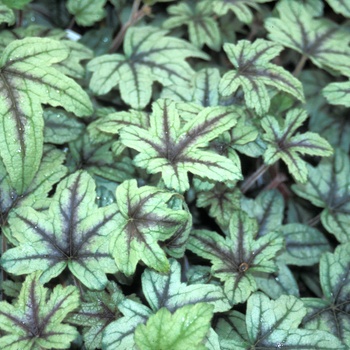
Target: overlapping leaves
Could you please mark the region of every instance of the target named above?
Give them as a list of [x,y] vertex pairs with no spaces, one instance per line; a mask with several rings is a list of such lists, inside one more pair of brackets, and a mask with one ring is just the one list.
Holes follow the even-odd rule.
[[136,109],[142,109],[150,102],[153,82],[156,81],[166,86],[174,84],[184,86],[188,86],[194,73],[190,66],[184,59],[191,56],[196,57],[207,58],[206,55],[187,42],[177,38],[166,36],[167,31],[153,27],[147,26],[145,27],[132,27],[127,31],[124,41],[124,54],[118,54],[104,55],[96,58],[89,62],[88,67],[93,73],[90,83],[90,87],[94,93],[101,95],[105,94],[113,88],[119,86],[121,97],[125,103]]
[[113,273],[117,270],[113,260],[108,251],[108,236],[114,230],[115,225],[112,219],[115,215],[115,207],[111,206],[103,208],[97,208],[95,201],[95,184],[92,178],[86,173],[81,171],[73,174],[60,182],[50,205],[48,212],[39,212],[30,207],[23,207],[15,210],[9,221],[10,227],[18,246],[8,250],[3,254],[1,261],[5,270],[16,275],[26,274],[39,270],[44,271],[39,280],[46,282],[57,276],[68,266],[72,274],[88,287],[92,289],[103,289],[107,282],[106,273]]
[[219,277],[224,283],[224,289],[230,300],[234,304],[246,301],[250,294],[256,290],[256,283],[254,279],[254,273],[259,272],[270,273],[276,271],[276,266],[272,259],[276,259],[278,251],[282,249],[283,245],[283,238],[276,232],[271,232],[255,240],[258,231],[257,222],[242,211],[234,211],[232,217],[227,234],[225,238],[214,232],[206,230],[194,230],[189,239],[188,249],[200,256],[206,259],[210,259],[212,263],[212,271],[213,275]]
[[79,116],[88,115],[92,112],[92,107],[87,95],[77,83],[50,66],[65,59],[69,53],[64,45],[54,40],[34,38],[28,38],[11,42],[3,52],[0,61],[0,88],[1,92],[0,107],[1,124],[0,133],[0,154],[8,172],[13,186],[19,193],[23,192],[29,185],[38,169],[42,155],[43,143],[43,123],[41,102],[55,106],[63,106],[66,110],[74,113]]
[[234,65],[235,69],[225,73],[220,83],[220,93],[226,97],[234,93],[240,88],[243,90],[246,105],[251,108],[256,110],[259,115],[262,115],[268,111],[270,104],[270,98],[268,92],[267,86],[272,86],[278,89],[286,92],[303,102],[304,98],[302,84],[287,71],[284,68],[270,62],[268,62],[274,58],[282,51],[283,47],[273,42],[262,39],[257,39],[252,43],[246,40],[240,40],[236,45],[228,43],[224,44],[224,49],[231,63]]
[[3,349],[21,349],[25,350],[34,349],[62,349],[69,348],[71,342],[78,336],[78,332],[74,327],[62,323],[67,314],[75,309],[79,306],[79,293],[76,287],[70,286],[64,288],[60,285],[56,286],[49,295],[49,290],[42,285],[39,280],[39,274],[30,274],[26,279],[22,286],[20,294],[16,303],[12,305],[4,301],[0,302],[0,329],[5,330],[5,335],[0,336],[0,347]]
[[248,299],[246,316],[237,311],[232,311],[227,317],[220,320],[218,325],[217,330],[222,339],[220,343],[221,349],[226,350],[234,349],[247,350],[254,348],[261,349],[276,349],[280,348],[297,349],[312,349],[316,350],[331,349],[344,349],[339,340],[331,334],[324,331],[312,331],[298,328],[306,311],[302,301],[291,295],[284,295],[274,301],[270,299],[262,293],[256,293]]
[[332,148],[327,141],[315,133],[310,132],[294,134],[307,118],[306,112],[301,109],[290,109],[287,113],[283,128],[281,128],[277,120],[271,116],[266,116],[262,121],[262,126],[265,131],[263,139],[267,142],[268,146],[264,154],[264,160],[266,164],[273,164],[280,158],[287,164],[289,172],[298,182],[305,183],[307,179],[308,172],[305,161],[300,157],[299,153],[303,154],[329,157],[333,152]]
[[169,262],[163,249],[159,246],[158,241],[164,241],[175,235],[188,235],[187,221],[190,219],[187,211],[172,209],[169,203],[174,194],[155,187],[145,186],[138,188],[135,180],[129,180],[118,186],[116,193],[118,212],[115,218],[116,226],[110,241],[110,251],[114,258],[119,270],[128,275],[134,274],[137,263],[141,260],[147,265],[159,271],[166,272],[169,270]]
[[238,113],[224,108],[218,107],[207,108],[203,110],[193,119],[181,127],[180,118],[174,102],[167,100],[159,100],[153,104],[153,112],[150,118],[150,126],[148,130],[133,126],[123,128],[120,133],[123,144],[140,152],[134,159],[136,165],[146,169],[151,173],[162,172],[162,178],[166,186],[179,192],[185,192],[189,187],[187,172],[206,177],[218,181],[223,181],[227,180],[232,182],[241,178],[240,168],[229,159],[211,152],[199,149],[206,146],[208,142],[232,127],[237,123]]

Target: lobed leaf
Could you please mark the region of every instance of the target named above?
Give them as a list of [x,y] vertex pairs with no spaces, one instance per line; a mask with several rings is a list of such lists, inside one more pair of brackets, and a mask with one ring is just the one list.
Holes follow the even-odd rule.
[[329,103],[337,105],[343,105],[346,107],[350,107],[350,82],[348,81],[349,82],[332,83],[326,86],[322,91],[323,95],[327,99]]
[[101,20],[105,16],[105,12],[104,7],[106,3],[106,0],[78,0],[80,1],[72,0],[68,0],[66,4],[67,8],[70,13],[74,15],[75,20],[78,24],[84,26],[91,26],[96,22]]
[[350,17],[350,4],[349,0],[343,0],[339,1],[333,0],[326,0],[329,5],[335,13],[341,14],[345,17]]
[[11,25],[15,23],[15,16],[13,10],[10,8],[5,4],[0,4],[0,23],[6,23],[9,25]]
[[280,90],[287,92],[304,103],[304,96],[301,82],[283,68],[268,62],[275,57],[282,51],[283,47],[273,42],[262,39],[257,39],[254,43],[244,40],[240,40],[236,45],[228,43],[224,44],[224,49],[230,61],[236,69],[226,72],[221,80],[219,88],[220,93],[225,96],[229,96],[237,91],[240,86],[243,91],[246,105],[256,111],[258,115],[263,115],[268,111],[270,104],[270,98],[266,86],[272,86]]

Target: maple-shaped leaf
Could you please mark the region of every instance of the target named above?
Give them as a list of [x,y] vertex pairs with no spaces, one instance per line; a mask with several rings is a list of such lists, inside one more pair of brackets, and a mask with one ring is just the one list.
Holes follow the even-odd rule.
[[136,150],[141,153],[134,158],[134,163],[138,166],[146,169],[150,173],[162,173],[162,178],[166,186],[179,192],[185,192],[189,187],[187,172],[202,176],[219,181],[227,180],[232,182],[241,178],[241,173],[237,165],[227,158],[208,151],[201,150],[200,148],[207,146],[208,142],[236,124],[239,112],[231,111],[223,107],[209,107],[203,110],[194,118],[181,127],[180,117],[174,102],[167,100],[159,100],[153,103],[153,112],[150,118],[150,126],[148,130],[133,126],[123,128],[120,133],[122,143]]
[[4,301],[0,302],[0,329],[4,330],[5,334],[0,337],[0,347],[3,349],[19,349],[23,350],[38,349],[68,349],[71,343],[79,334],[75,328],[62,322],[68,314],[79,306],[79,293],[76,287],[71,286],[65,287],[59,285],[54,288],[52,292],[48,295],[48,289],[43,286],[39,280],[39,273],[34,273],[28,276],[23,284],[18,299],[14,305],[8,303]]
[[327,99],[329,103],[337,105],[343,105],[346,107],[350,107],[350,81],[345,82],[333,83],[332,83],[326,86],[322,91],[323,95]]
[[326,0],[329,5],[335,13],[341,14],[345,17],[350,17],[350,4],[349,0],[343,0],[339,1],[335,0]]
[[[8,217],[14,209],[23,206],[29,206],[38,210],[48,209],[51,199],[48,198],[48,194],[53,187],[67,172],[67,168],[62,165],[65,158],[65,156],[63,152],[51,146],[45,146],[42,159],[38,170],[30,185],[28,187],[22,194],[17,193],[15,189],[12,187],[11,182],[4,166],[0,159],[0,225],[4,231]],[[11,236],[7,238],[11,241]]]
[[6,23],[9,25],[11,25],[15,23],[15,16],[13,10],[6,5],[4,4],[0,4],[0,23]]
[[213,307],[214,312],[223,312],[228,310],[230,306],[226,297],[221,287],[216,285],[200,283],[190,285],[180,281],[182,272],[180,265],[176,260],[170,258],[170,270],[168,274],[161,273],[147,268],[142,275],[142,289],[145,297],[150,306],[150,308],[129,299],[125,299],[118,304],[118,309],[122,312],[124,316],[109,324],[103,334],[103,343],[105,348],[109,350],[114,349],[127,350],[136,348],[135,341],[133,334],[138,325],[146,323],[147,319],[161,309],[165,308],[172,313],[181,308],[187,305],[196,305],[199,303],[204,303]]
[[149,102],[151,98],[153,81],[156,81],[166,86],[175,84],[185,86],[189,85],[191,78],[194,73],[190,66],[185,60],[189,56],[207,59],[206,55],[187,42],[177,38],[166,36],[167,32],[154,27],[146,26],[144,27],[131,27],[127,30],[124,41],[124,54],[113,54],[100,56],[90,61],[87,67],[93,74],[90,83],[90,87],[93,92],[99,95],[107,94],[112,88],[119,86],[121,97],[125,103],[136,109],[143,109]]
[[189,238],[188,249],[200,256],[206,259],[210,259],[212,263],[212,274],[224,282],[224,289],[232,305],[246,301],[250,294],[256,290],[256,283],[254,279],[254,273],[259,272],[270,273],[276,271],[277,267],[273,260],[276,258],[276,253],[283,248],[283,238],[276,232],[271,232],[255,240],[258,230],[258,226],[256,220],[249,218],[245,212],[236,210],[238,211],[233,212],[228,231],[225,238],[214,232],[206,230],[194,230]]
[[183,2],[175,5],[170,6],[167,10],[170,16],[163,24],[164,28],[169,29],[184,25],[188,25],[189,39],[196,47],[200,48],[205,44],[212,49],[217,51],[220,49],[221,39],[218,24],[214,18],[210,2],[206,1],[199,1],[195,4],[191,4]]
[[235,69],[225,73],[221,80],[219,89],[222,96],[228,96],[234,93],[240,88],[243,90],[245,102],[248,107],[254,109],[258,115],[263,115],[269,110],[270,104],[270,97],[266,86],[271,86],[279,90],[287,92],[304,103],[304,96],[301,82],[282,67],[268,61],[276,57],[284,47],[274,42],[261,39],[257,39],[252,43],[247,40],[239,40],[237,44],[225,43],[224,49],[230,61],[233,65]]
[[115,223],[112,219],[115,215],[115,206],[110,206],[98,209],[95,203],[95,184],[92,178],[85,172],[80,171],[71,175],[60,182],[50,205],[48,212],[39,212],[30,207],[25,207],[15,210],[9,221],[14,237],[18,242],[17,247],[7,250],[2,256],[1,262],[5,270],[16,275],[26,274],[34,271],[43,270],[40,281],[45,282],[59,275],[67,266],[72,273],[76,277],[90,289],[103,289],[107,282],[106,273],[113,273],[117,271],[115,264],[108,251],[108,237],[115,228]]
[[308,172],[305,161],[300,157],[299,153],[303,154],[328,157],[333,154],[333,149],[328,142],[317,134],[312,132],[296,133],[297,129],[302,126],[308,116],[305,110],[297,108],[288,111],[282,129],[277,120],[272,116],[267,116],[261,120],[261,124],[265,132],[262,137],[268,146],[264,154],[264,160],[266,164],[270,165],[281,159],[287,164],[289,172],[296,181],[303,183],[307,182],[307,176]]
[[164,251],[159,245],[158,241],[164,241],[169,238],[178,233],[178,230],[186,227],[186,223],[190,219],[188,211],[173,209],[168,203],[175,194],[155,187],[145,186],[138,188],[136,180],[128,180],[119,185],[116,192],[116,200],[118,209],[118,213],[115,219],[115,228],[110,241],[110,251],[114,258],[119,270],[127,275],[132,275],[135,271],[137,263],[141,260],[147,265],[159,271],[166,272],[169,270],[169,263]]
[[350,63],[348,58],[350,54],[349,41],[349,37],[347,32],[332,21],[323,18],[319,19],[314,18],[315,14],[311,12],[299,1],[282,1],[277,4],[277,9],[280,18],[268,18],[265,22],[265,27],[270,33],[268,37],[272,40],[301,53],[304,57],[308,58],[317,66],[321,68],[325,68],[332,72],[337,71],[348,76],[350,75]]
[[78,84],[55,69],[51,65],[63,60],[68,56],[69,52],[64,45],[57,41],[41,38],[28,38],[21,40],[17,40],[9,44],[3,52],[0,61],[1,72],[0,77],[0,88],[2,92],[0,96],[0,153],[9,175],[14,188],[20,193],[24,191],[31,182],[39,166],[42,155],[43,141],[43,132],[42,103],[58,106],[59,105],[78,116],[89,115],[92,111],[92,105],[87,95]]
[[213,9],[216,14],[220,16],[224,15],[229,11],[233,11],[236,16],[241,21],[248,24],[252,22],[253,16],[252,12],[250,8],[258,10],[259,8],[258,4],[273,1],[271,0],[213,0],[212,3]]
[[262,293],[259,292],[254,294],[248,299],[247,306],[246,316],[237,311],[231,311],[226,317],[219,320],[216,330],[219,334],[221,350],[227,350],[238,349],[242,350],[259,349],[277,349],[282,348],[297,350],[302,349],[323,350],[334,349],[345,350],[341,343],[336,337],[329,333],[324,331],[312,331],[299,328],[300,323],[306,313],[306,309],[301,300],[291,295],[283,295],[276,300],[271,300]]
[[153,350],[170,349],[175,350],[190,349],[194,348],[200,350],[205,350],[207,349],[202,342],[210,327],[210,322],[213,315],[213,306],[203,303],[199,303],[194,305],[188,305],[178,309],[172,314],[165,308],[160,309],[156,314],[151,316],[145,325],[139,325],[135,331],[135,342],[140,350]]
[[350,162],[348,154],[337,148],[333,157],[328,159],[323,159],[317,167],[308,166],[308,177],[307,181],[304,185],[300,184],[293,186],[293,190],[299,196],[313,203],[314,205],[324,209],[321,213],[321,221],[323,225],[330,233],[334,234],[338,241],[345,243],[349,241],[350,235],[349,229],[350,221]]
[[104,7],[106,3],[106,0],[78,0],[80,1],[72,0],[67,0],[66,6],[69,12],[74,15],[74,18],[78,25],[85,26],[91,26],[96,22],[101,20],[105,16],[105,12]]
[[349,297],[350,291],[350,278],[349,274],[350,268],[350,244],[346,243],[338,246],[333,253],[326,253],[321,257],[320,264],[320,278],[323,294],[323,298],[303,298],[304,305],[307,307],[307,313],[303,320],[304,327],[311,330],[322,330],[327,331],[336,336],[348,347],[350,347],[350,301]]
[[102,334],[105,328],[112,322],[121,317],[121,314],[118,309],[118,304],[125,298],[115,282],[108,282],[106,286],[106,290],[100,291],[86,291],[84,294],[84,300],[81,304],[80,308],[70,314],[66,321],[71,324],[83,326],[83,333],[84,345],[88,350],[102,347]]

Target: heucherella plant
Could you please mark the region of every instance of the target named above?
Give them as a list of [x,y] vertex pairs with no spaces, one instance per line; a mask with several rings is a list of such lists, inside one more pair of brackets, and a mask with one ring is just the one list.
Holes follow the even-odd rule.
[[350,203],[350,45],[350,1],[320,0],[0,0],[0,350],[72,349],[81,350],[186,350],[281,349],[345,350],[350,348]]

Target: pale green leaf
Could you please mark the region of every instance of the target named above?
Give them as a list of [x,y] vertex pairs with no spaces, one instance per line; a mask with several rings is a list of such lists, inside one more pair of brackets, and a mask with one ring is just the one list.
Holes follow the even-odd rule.
[[306,184],[293,186],[293,190],[301,197],[313,203],[314,205],[324,209],[321,213],[321,221],[325,228],[336,237],[339,242],[345,243],[349,241],[350,211],[350,163],[349,156],[344,152],[340,150],[336,150],[335,154],[332,158],[322,160],[317,167],[308,166],[309,177]]
[[174,193],[162,190],[155,187],[145,186],[138,188],[135,180],[130,180],[124,182],[118,186],[116,193],[117,206],[119,211],[115,219],[115,228],[110,241],[110,251],[114,258],[118,268],[122,272],[127,275],[132,275],[135,271],[137,263],[141,260],[147,265],[161,272],[165,272],[169,271],[170,266],[164,250],[160,246],[158,241],[165,241],[175,234],[179,234],[178,230],[184,227],[189,219],[189,213],[184,210],[174,210],[169,206],[169,202]]
[[348,45],[350,40],[348,33],[335,23],[327,19],[322,18],[318,19],[312,18],[316,15],[311,12],[299,1],[282,1],[277,4],[277,10],[279,14],[279,18],[268,18],[265,22],[265,27],[270,33],[268,37],[272,40],[299,52],[312,61],[318,67],[327,69],[332,72],[334,70],[348,76],[350,75],[350,64],[348,59],[350,54],[350,49]]
[[85,26],[91,26],[96,22],[101,20],[105,16],[105,12],[104,7],[106,3],[106,0],[68,0],[66,4],[67,8],[70,13],[74,15],[75,20],[78,25]]
[[256,220],[249,218],[245,212],[236,210],[232,214],[232,218],[230,222],[229,230],[226,239],[214,232],[203,230],[195,230],[190,237],[187,248],[203,258],[210,259],[212,263],[212,273],[225,283],[224,288],[229,300],[234,304],[246,301],[250,294],[256,290],[256,283],[254,279],[254,273],[260,272],[269,273],[273,272],[277,269],[273,260],[276,258],[276,254],[283,246],[283,238],[275,232],[271,232],[255,240],[258,230],[258,226]]
[[95,184],[93,180],[87,173],[81,171],[73,174],[60,182],[50,205],[48,212],[39,212],[30,207],[23,207],[15,210],[9,221],[14,237],[18,242],[17,247],[9,249],[3,254],[1,259],[4,269],[16,275],[27,274],[35,271],[42,270],[41,281],[46,282],[57,276],[67,267],[75,277],[91,289],[103,289],[107,282],[106,273],[113,273],[117,271],[115,264],[108,251],[109,241],[107,237],[115,230],[115,223],[112,219],[116,214],[114,205],[99,209],[95,203]]
[[162,173],[162,178],[166,186],[181,193],[189,189],[188,172],[218,181],[228,181],[232,182],[241,178],[241,173],[237,165],[227,158],[199,148],[207,146],[208,142],[236,124],[238,113],[222,107],[209,107],[203,110],[194,118],[182,127],[179,115],[174,102],[167,100],[159,100],[153,104],[153,112],[150,118],[150,130],[132,126],[123,128],[120,133],[123,144],[136,150],[141,153],[135,157],[134,161],[137,166],[144,168],[150,173]]
[[0,130],[0,152],[14,188],[21,194],[28,187],[38,169],[42,154],[43,140],[43,134],[42,103],[49,104],[53,106],[61,106],[68,111],[72,112],[78,116],[89,115],[92,111],[91,103],[87,95],[76,82],[49,66],[65,59],[69,53],[64,45],[51,39],[28,38],[10,43],[4,51],[0,59],[0,89],[2,93],[0,97],[0,122],[2,126]]
[[188,86],[194,73],[192,69],[185,59],[190,56],[206,59],[206,55],[187,42],[174,37],[166,36],[167,32],[154,27],[146,26],[144,27],[131,27],[127,30],[124,41],[124,54],[113,54],[100,56],[90,61],[87,67],[93,74],[90,83],[90,87],[95,94],[102,95],[108,93],[111,89],[119,86],[121,97],[125,103],[136,109],[142,109],[150,102],[152,91],[152,84],[156,81],[165,86],[172,85]]
[[207,348],[201,344],[206,334],[209,330],[211,319],[213,315],[213,306],[203,303],[185,306],[179,309],[172,314],[165,308],[160,309],[156,314],[151,316],[145,325],[139,325],[135,331],[135,342],[141,350],[159,350],[166,349],[179,350],[195,348],[199,350],[204,350]]
[[346,107],[350,107],[350,81],[346,81],[348,82],[332,83],[330,84],[325,87],[322,91],[323,95],[327,99],[329,103],[337,105],[343,105]]
[[286,117],[283,128],[281,128],[276,118],[271,116],[267,116],[262,120],[261,124],[265,132],[262,137],[268,146],[264,154],[264,160],[267,165],[274,164],[277,160],[281,159],[287,164],[289,172],[296,181],[303,183],[307,182],[307,176],[308,172],[305,161],[300,157],[299,153],[303,154],[329,157],[333,152],[332,148],[328,142],[316,133],[308,132],[301,134],[296,132],[298,128],[302,125],[307,118],[307,113],[302,109],[296,108],[288,111]]
[[164,28],[169,29],[184,25],[188,25],[189,38],[191,43],[193,43],[196,47],[201,48],[205,44],[212,49],[217,51],[220,49],[221,39],[218,24],[213,17],[213,14],[210,1],[199,1],[195,4],[183,2],[170,6],[167,10],[170,16],[163,24]]
[[303,349],[322,350],[327,350],[334,349],[345,350],[341,343],[336,337],[329,333],[324,331],[312,331],[298,328],[306,311],[302,301],[291,295],[283,295],[274,301],[270,299],[262,293],[255,293],[248,299],[246,316],[244,322],[244,315],[236,311],[232,311],[226,318],[219,321],[217,331],[222,340],[220,344],[224,350],[233,349],[276,349],[283,348],[295,350]]
[[235,93],[240,87],[243,91],[246,105],[250,108],[255,109],[258,115],[263,115],[268,111],[270,104],[270,98],[268,92],[267,86],[272,86],[279,90],[285,91],[304,103],[304,97],[302,84],[285,69],[275,64],[268,62],[278,55],[283,48],[282,46],[273,42],[262,39],[257,39],[254,43],[244,40],[240,40],[236,45],[228,43],[224,44],[224,49],[230,61],[236,69],[226,72],[221,80],[219,90],[222,95],[227,96]]
[[23,10],[26,5],[32,1],[33,0],[2,0],[2,3],[7,6],[11,8],[12,9]]
[[348,0],[326,0],[327,2],[334,12],[342,15],[349,18],[350,16],[350,1]]
[[320,262],[320,277],[323,294],[323,298],[303,298],[304,305],[307,307],[307,313],[303,320],[303,324],[307,329],[314,330],[322,330],[327,331],[336,336],[348,347],[350,347],[350,302],[349,298],[350,288],[350,279],[349,275],[350,265],[350,244],[346,243],[338,246],[333,254],[328,252],[322,256]]
[[13,10],[6,5],[4,4],[0,4],[0,23],[6,23],[9,25],[11,25],[15,23],[15,16]]
[[19,349],[23,350],[40,349],[65,349],[69,348],[71,342],[78,336],[78,332],[74,327],[62,323],[67,314],[75,309],[79,306],[79,293],[76,287],[70,286],[64,288],[60,285],[56,286],[48,296],[48,289],[43,286],[39,281],[40,274],[30,274],[26,279],[22,286],[20,294],[16,303],[12,305],[4,301],[0,302],[0,329],[5,330],[5,335],[0,337],[0,345],[1,349],[12,350]]

